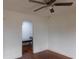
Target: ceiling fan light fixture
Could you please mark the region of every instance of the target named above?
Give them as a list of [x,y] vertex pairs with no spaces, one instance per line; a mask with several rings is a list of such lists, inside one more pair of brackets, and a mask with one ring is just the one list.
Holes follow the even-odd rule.
[[52,7],[50,10],[51,13],[54,13],[54,9]]

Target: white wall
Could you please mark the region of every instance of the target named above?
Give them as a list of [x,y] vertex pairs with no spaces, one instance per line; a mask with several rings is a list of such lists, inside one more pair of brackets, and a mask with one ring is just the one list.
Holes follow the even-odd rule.
[[24,21],[22,24],[22,41],[31,40],[30,37],[33,37],[33,31],[32,26],[32,22]]
[[48,37],[47,32],[48,34],[47,29],[47,25],[46,18],[41,16],[41,17],[37,15],[34,15],[24,14],[12,11],[6,10],[4,10],[4,59],[14,59],[18,57],[22,56],[22,34],[21,36],[22,32],[22,29],[21,31],[22,27],[22,22],[25,21],[31,21],[33,25],[33,39],[34,37],[33,42],[33,47],[34,53],[47,49],[48,46],[47,41]]
[[49,29],[49,35],[48,44],[49,50],[51,50],[59,53],[73,58],[74,59],[75,59],[75,58],[76,44],[75,46],[76,42],[76,25],[75,27],[76,23],[75,14],[73,13],[69,14],[69,13],[65,14],[59,15],[54,15],[50,18],[49,19],[49,27],[48,25]]
[[3,45],[4,49],[3,52],[4,50],[4,57],[2,58],[7,59],[14,59],[20,56],[21,56],[22,53],[21,52],[22,48],[21,50],[21,43],[22,45],[21,40],[21,35],[20,31],[21,33],[20,27],[21,29],[20,25],[21,27],[20,22],[20,20],[19,22],[16,14],[16,17],[11,13],[7,11],[4,11],[4,21],[3,19],[4,23],[3,22],[4,33],[3,31],[4,35],[3,34],[4,38],[4,41],[3,39],[4,45],[3,43],[4,47]]

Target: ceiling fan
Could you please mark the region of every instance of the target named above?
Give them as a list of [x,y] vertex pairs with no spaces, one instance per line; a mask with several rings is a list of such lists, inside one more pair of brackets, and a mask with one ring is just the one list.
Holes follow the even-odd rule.
[[39,10],[47,7],[52,7],[49,9],[52,14],[54,11],[53,6],[70,6],[74,3],[72,2],[60,3],[55,3],[56,0],[45,0],[45,2],[42,2],[34,0],[29,0],[30,2],[37,3],[43,5],[45,5],[39,8],[34,10],[34,12],[39,11]]

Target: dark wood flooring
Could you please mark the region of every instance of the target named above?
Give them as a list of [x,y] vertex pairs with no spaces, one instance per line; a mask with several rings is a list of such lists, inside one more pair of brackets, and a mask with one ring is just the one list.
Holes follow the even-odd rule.
[[43,51],[35,54],[31,53],[27,53],[25,54],[20,58],[18,59],[73,59],[71,58],[60,54],[47,50],[45,51]]
[[26,45],[22,45],[22,53],[23,55],[27,53],[33,53],[33,51],[32,44],[28,44]]

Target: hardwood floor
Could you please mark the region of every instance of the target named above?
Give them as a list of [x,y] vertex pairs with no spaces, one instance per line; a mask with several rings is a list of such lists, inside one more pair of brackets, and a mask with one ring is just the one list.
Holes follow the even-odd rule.
[[60,54],[47,50],[45,51],[43,51],[35,54],[31,53],[27,53],[25,54],[20,58],[18,59],[73,59],[71,58]]
[[59,54],[58,53],[47,50],[36,54],[40,59],[73,59],[66,56]]
[[33,51],[32,44],[27,44],[29,45],[22,45],[22,53],[23,55],[27,53],[33,53]]

